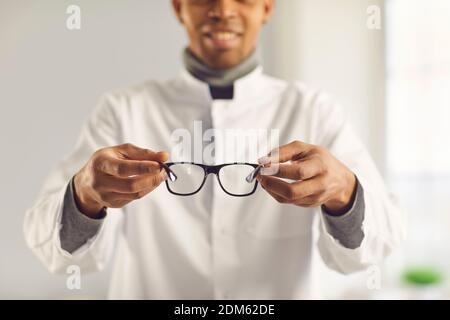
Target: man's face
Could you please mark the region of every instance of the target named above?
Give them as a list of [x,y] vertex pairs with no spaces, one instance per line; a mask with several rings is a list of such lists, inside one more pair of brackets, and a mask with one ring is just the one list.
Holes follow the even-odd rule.
[[191,51],[205,63],[209,66],[215,69],[226,69],[237,65],[251,54],[255,50],[261,28],[269,18],[272,12],[274,0],[172,0],[172,3],[179,20],[187,30],[190,42],[189,47]]

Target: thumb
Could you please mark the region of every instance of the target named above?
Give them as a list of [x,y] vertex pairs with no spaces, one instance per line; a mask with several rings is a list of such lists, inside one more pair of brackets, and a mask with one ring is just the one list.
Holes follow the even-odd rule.
[[158,160],[154,160],[160,162],[165,162],[169,160],[169,153],[165,151],[160,151],[162,152],[157,152],[156,155],[158,158]]
[[158,152],[148,149],[141,148],[129,143],[118,146],[118,151],[123,155],[129,159],[134,160],[142,160],[162,162],[166,162],[169,157],[169,153],[165,151]]

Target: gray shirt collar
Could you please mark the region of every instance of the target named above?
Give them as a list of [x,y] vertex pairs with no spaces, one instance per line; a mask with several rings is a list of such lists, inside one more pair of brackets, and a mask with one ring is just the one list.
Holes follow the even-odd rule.
[[257,68],[259,64],[256,50],[247,58],[238,65],[230,69],[220,70],[211,68],[204,63],[198,58],[192,54],[190,50],[186,48],[183,53],[183,59],[186,69],[196,78],[207,83],[212,87],[218,87],[223,88],[232,86],[234,82],[248,74]]

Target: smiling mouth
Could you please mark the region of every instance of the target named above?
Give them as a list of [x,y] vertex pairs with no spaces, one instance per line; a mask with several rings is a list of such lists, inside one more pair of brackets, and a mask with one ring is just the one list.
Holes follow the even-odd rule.
[[212,31],[204,33],[205,38],[206,38],[213,47],[220,49],[229,49],[233,48],[238,45],[238,40],[240,39],[241,35],[240,33],[228,30],[219,30],[217,31]]
[[238,33],[229,31],[218,31],[216,32],[212,32],[205,35],[213,40],[222,41],[230,41],[236,39],[239,35]]

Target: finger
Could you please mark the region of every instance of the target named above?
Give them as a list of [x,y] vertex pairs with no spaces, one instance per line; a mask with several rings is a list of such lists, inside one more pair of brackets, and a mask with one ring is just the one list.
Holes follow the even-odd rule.
[[101,195],[101,200],[104,205],[108,208],[121,208],[123,207],[132,201],[134,200],[119,193],[116,193],[112,192],[110,193],[106,193]]
[[265,191],[273,198],[278,202],[282,204],[290,203],[289,202],[289,201],[280,196],[269,190],[265,189],[265,188],[266,187],[262,186]]
[[[323,167],[322,162],[315,158],[310,158],[300,161],[296,161],[289,164],[278,164],[277,169],[273,174],[269,174],[272,176],[285,179],[298,180],[307,180],[319,175],[323,172]],[[261,174],[264,175],[266,171],[261,171]]]
[[261,184],[265,189],[274,193],[281,197],[290,202],[294,202],[301,199],[314,194],[322,192],[321,182],[315,181],[319,179],[311,179],[303,181],[291,183],[286,182],[277,178],[269,176],[259,176],[259,180]]
[[269,176],[258,176],[257,178],[263,188],[270,193],[278,196],[283,198],[285,200],[291,200],[291,197],[288,195],[292,192],[292,188],[291,184],[277,178]]
[[267,156],[260,159],[258,161],[260,164],[265,165],[271,163],[283,163],[288,161],[301,159],[304,156],[311,150],[315,147],[314,146],[300,141],[295,141],[288,144],[275,149],[270,152]]
[[141,191],[129,194],[133,200],[141,199],[150,193],[158,187],[160,186],[160,185],[164,180],[163,181],[159,181],[156,183],[152,183],[149,187],[142,190]]
[[100,177],[96,187],[97,190],[108,192],[115,192],[125,194],[130,194],[137,193],[148,190],[152,190],[163,182],[167,179],[167,173],[163,170],[153,174],[137,176],[128,178],[117,177],[108,175],[104,175]]
[[103,203],[104,203],[109,207],[121,207],[133,201],[140,199],[144,197],[150,193],[155,189],[158,187],[154,185],[149,188],[133,193],[128,193],[110,192],[103,194],[101,198],[102,198]]
[[263,187],[267,193],[279,203],[284,204],[293,204],[297,206],[309,208],[313,207],[317,207],[321,205],[321,203],[316,195],[312,195],[293,202],[286,199],[269,190],[268,190]]
[[162,169],[159,163],[154,161],[122,160],[124,159],[110,158],[104,159],[98,159],[95,165],[97,170],[107,174],[119,177],[128,177],[136,175],[141,175],[157,173]]
[[298,206],[310,208],[315,207],[320,207],[318,206],[322,205],[322,198],[320,195],[316,194],[315,194],[300,199],[296,201],[295,202],[294,204]]
[[169,158],[169,153],[165,151],[157,152],[147,149],[141,148],[129,143],[117,146],[117,151],[121,154],[129,159],[136,160],[149,160],[159,162],[166,162]]
[[304,181],[302,181],[297,183],[299,187],[303,189],[303,194],[296,199],[295,204],[299,206],[306,207],[316,207],[322,204],[326,200],[327,196],[327,186],[325,182],[325,178],[321,176]]

